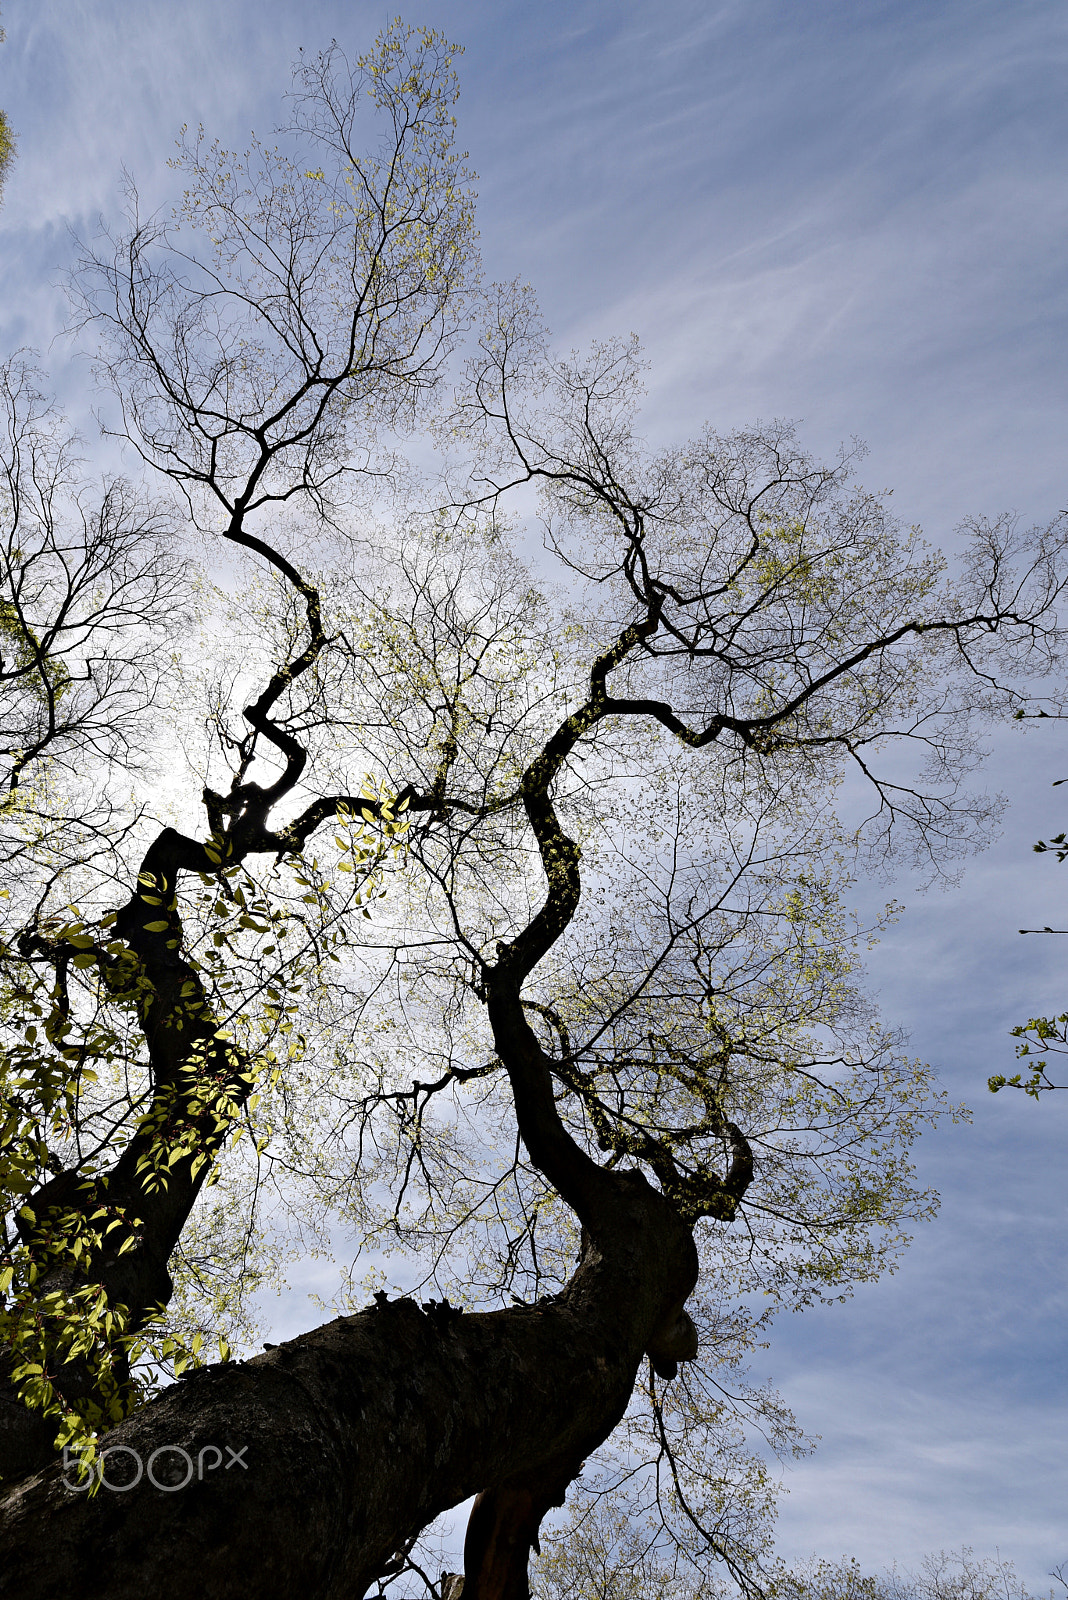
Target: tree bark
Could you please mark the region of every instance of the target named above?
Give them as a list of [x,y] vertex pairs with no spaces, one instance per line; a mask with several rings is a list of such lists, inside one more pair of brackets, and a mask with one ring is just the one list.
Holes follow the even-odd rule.
[[[360,1597],[393,1554],[439,1513],[478,1492],[499,1506],[514,1504],[516,1484],[534,1483],[561,1494],[569,1474],[611,1432],[626,1408],[643,1351],[668,1336],[696,1279],[696,1255],[690,1230],[639,1173],[599,1173],[616,1198],[614,1212],[590,1229],[584,1256],[564,1296],[542,1305],[465,1316],[449,1307],[394,1300],[334,1322],[245,1363],[214,1367],[181,1382],[106,1436],[103,1486],[92,1497],[66,1486],[61,1462],[12,1487],[0,1508],[0,1596],[44,1600],[63,1594],[119,1600],[185,1600],[193,1592],[209,1600],[339,1600]],[[464,1600],[480,1600],[525,1589],[525,1560],[541,1513],[522,1524],[505,1573],[481,1552],[482,1576],[469,1571]],[[122,1490],[140,1461],[144,1473],[134,1487]]]

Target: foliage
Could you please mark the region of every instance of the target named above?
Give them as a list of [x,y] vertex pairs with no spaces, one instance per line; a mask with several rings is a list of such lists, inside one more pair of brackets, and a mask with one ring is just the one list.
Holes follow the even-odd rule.
[[[1021,1088],[1028,1095],[1037,1100],[1043,1092],[1061,1087],[1049,1076],[1049,1055],[1068,1055],[1068,1013],[1053,1018],[1047,1017],[1031,1018],[1026,1025],[1018,1025],[1011,1030],[1013,1037],[1023,1040],[1016,1048],[1017,1058],[1028,1060],[1026,1068],[1011,1075],[997,1074],[989,1078],[988,1087],[994,1094],[1004,1087]],[[1034,1059],[1037,1053],[1041,1053],[1041,1059]]]
[[[1026,1094],[1037,1101],[1043,1093],[1061,1087],[1049,1076],[1049,1056],[1068,1054],[1068,1013],[1053,1017],[1030,1018],[1025,1025],[1018,1025],[1011,1030],[1011,1036],[1022,1041],[1016,1048],[1017,1059],[1026,1059],[1026,1068],[1011,1075],[997,1074],[988,1077],[988,1089],[995,1094],[1005,1087],[1022,1089]],[[1065,834],[1061,833],[1048,841],[1040,840],[1033,848],[1036,853],[1055,852],[1057,862],[1062,863],[1068,856],[1068,845]],[[1042,931],[1048,933],[1059,931],[1046,926]],[[1054,786],[1058,786],[1065,780],[1057,780]],[[1020,930],[1021,933],[1039,930]]]
[[[14,137],[7,118],[4,112],[0,109],[0,195],[2,195],[3,181],[14,154],[15,148]],[[0,43],[4,42],[4,30],[0,26]]]

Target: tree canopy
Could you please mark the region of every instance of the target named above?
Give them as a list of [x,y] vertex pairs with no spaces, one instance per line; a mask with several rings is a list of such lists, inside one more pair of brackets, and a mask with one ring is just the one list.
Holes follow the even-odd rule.
[[[465,1554],[464,1600],[527,1595],[527,1559],[543,1517],[576,1480],[652,1513],[700,1578],[718,1562],[755,1593],[767,1548],[768,1482],[751,1430],[787,1453],[802,1443],[776,1398],[744,1384],[744,1359],[777,1308],[839,1297],[884,1269],[937,1199],[917,1186],[908,1153],[921,1128],[952,1108],[863,993],[861,953],[877,933],[847,909],[854,863],[903,853],[937,874],[984,835],[992,802],[967,790],[981,724],[1017,712],[1060,665],[1065,530],[978,521],[957,571],[853,480],[854,460],[816,464],[781,422],[652,449],[637,432],[643,362],[633,341],[558,356],[521,285],[485,286],[476,256],[471,177],[454,143],[454,49],[397,23],[351,65],[337,47],[299,67],[279,141],[235,153],[187,132],[175,163],[185,194],[171,218],[130,216],[78,269],[75,313],[135,472],[92,481],[24,357],[6,367],[0,630],[7,880],[0,1021],[0,1346],[4,1357],[0,1593],[137,1593],[357,1595],[404,1569],[415,1539],[438,1513],[476,1494]],[[258,1292],[293,1252],[338,1246],[355,1258],[335,1321],[254,1356]]]

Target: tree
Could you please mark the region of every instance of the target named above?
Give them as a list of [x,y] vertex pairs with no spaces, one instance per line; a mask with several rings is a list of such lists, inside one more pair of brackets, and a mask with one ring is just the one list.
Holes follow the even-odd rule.
[[[23,1032],[13,1049],[8,1039],[0,1068],[0,1166],[5,1204],[5,1246],[12,1244],[12,1210],[63,1166],[57,1151],[73,1123],[80,1080],[92,1067],[72,1049],[73,1071],[60,1063],[69,1014],[71,964],[83,967],[86,957],[63,940],[57,949],[41,943],[49,924],[46,906],[59,884],[122,882],[128,869],[127,849],[143,818],[144,804],[125,802],[122,792],[145,763],[165,672],[189,606],[188,586],[165,512],[119,478],[94,486],[81,475],[76,440],[41,394],[38,376],[22,357],[0,368],[0,402],[3,406],[0,571],[0,755],[4,761],[0,837],[10,921],[4,945],[4,1017],[21,1014]],[[20,1437],[31,1452],[51,1445],[57,1430],[10,1400],[5,1405],[5,1475],[24,1464]],[[33,961],[49,948],[54,981],[43,1008]],[[37,1041],[46,1037],[61,1053],[48,1063],[40,1061]],[[13,1272],[10,1254],[0,1280],[10,1295]]]
[[[1016,1048],[1017,1058],[1026,1061],[1026,1067],[1010,1075],[1000,1073],[989,1076],[988,1087],[991,1093],[997,1093],[1005,1087],[1019,1089],[1037,1101],[1044,1092],[1063,1087],[1050,1076],[1049,1055],[1064,1056],[1068,1051],[1068,1013],[1052,1017],[1035,1017],[1011,1030],[1012,1036],[1022,1041]],[[1055,852],[1057,862],[1062,863],[1068,856],[1065,833],[1061,833],[1048,841],[1039,840],[1033,848],[1036,853]],[[1042,929],[1019,929],[1020,934],[1037,933],[1061,933],[1065,931],[1047,926]],[[1054,787],[1058,786],[1066,780],[1055,780]],[[1046,713],[1040,711],[1038,715],[1045,718]]]
[[[14,137],[5,113],[0,109],[0,195],[2,195],[3,181],[14,154],[15,146]],[[0,26],[0,43],[4,42],[4,30]]]
[[[628,344],[554,359],[524,291],[479,289],[467,174],[452,142],[452,54],[438,38],[394,26],[351,71],[336,48],[299,71],[289,141],[237,155],[191,137],[177,159],[189,188],[174,222],[140,219],[82,268],[81,321],[121,407],[121,430],[180,507],[193,549],[230,552],[218,588],[195,589],[206,646],[173,666],[166,695],[139,678],[135,708],[167,750],[180,738],[201,793],[117,811],[106,868],[81,847],[58,863],[27,848],[5,953],[3,1328],[9,1380],[0,1594],[356,1594],[400,1567],[422,1527],[473,1493],[464,1597],[522,1596],[541,1519],[624,1418],[622,1476],[649,1460],[648,1494],[750,1588],[761,1556],[762,1504],[720,1387],[775,1306],[836,1297],[881,1270],[934,1199],[914,1187],[907,1150],[945,1100],[874,1016],[857,980],[862,929],[843,908],[852,850],[914,849],[935,871],[988,817],[962,790],[977,718],[1014,710],[1058,658],[1063,529],[1016,540],[1007,525],[976,525],[972,563],[950,584],[937,557],[850,482],[849,463],[816,467],[781,425],[651,453],[634,433],[641,362]],[[288,1214],[305,1230],[330,1215],[370,1248],[385,1241],[423,1260],[425,1300],[389,1297],[243,1362],[204,1363],[205,1337],[240,1322],[259,1271],[248,1244]],[[29,709],[60,699],[52,601],[12,623]],[[403,431],[430,422],[447,458],[442,489],[399,463]],[[538,488],[557,594],[506,508]],[[876,795],[868,820],[842,824],[830,798],[848,768]],[[122,707],[95,742],[72,731],[107,771]],[[372,156],[359,153],[357,123],[372,107],[384,132]],[[59,734],[33,755],[43,782],[61,772]],[[760,1418],[789,1449],[790,1420],[753,1395]],[[467,339],[454,399],[439,397],[448,358]],[[144,1363],[182,1378],[146,1403]],[[879,752],[921,749],[924,777]],[[53,1454],[75,1443],[91,1482]]]
[[[704,1600],[725,1591],[687,1573],[659,1549],[653,1527],[616,1522],[599,1507],[584,1507],[573,1514],[553,1550],[535,1564],[533,1592],[538,1600],[629,1600],[630,1595],[651,1600]],[[896,1566],[881,1575],[866,1574],[857,1560],[846,1558],[836,1562],[814,1559],[798,1568],[777,1568],[774,1592],[788,1600],[1035,1600],[1016,1574],[1012,1564],[1000,1558],[979,1560],[966,1546],[957,1553],[928,1554],[918,1571],[901,1570]],[[1063,1567],[1049,1574],[1064,1586]]]

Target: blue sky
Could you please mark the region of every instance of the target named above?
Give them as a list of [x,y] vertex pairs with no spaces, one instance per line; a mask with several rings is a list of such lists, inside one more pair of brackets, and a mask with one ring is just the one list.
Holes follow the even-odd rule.
[[[576,0],[527,6],[430,0],[406,20],[438,27],[464,45],[460,135],[480,176],[482,246],[490,275],[531,281],[560,342],[637,331],[652,361],[646,429],[657,440],[761,417],[795,417],[810,448],[827,454],[856,434],[871,447],[860,476],[872,489],[893,488],[896,513],[948,546],[963,515],[1011,508],[1042,522],[1066,504],[1068,8],[1054,0],[706,0]],[[852,1552],[873,1565],[963,1543],[1010,1558],[1033,1586],[1068,1552],[1068,1383],[1064,1353],[1068,1211],[1063,1174],[1068,1095],[1040,1106],[987,1095],[985,1078],[1012,1059],[1008,1027],[1038,1010],[1064,1008],[1068,940],[1018,937],[1018,926],[1068,925],[1068,871],[1030,853],[1035,838],[1064,828],[1065,735],[1055,724],[997,736],[991,778],[1012,800],[1003,833],[956,890],[917,897],[906,880],[893,887],[910,909],[871,961],[886,1015],[911,1029],[913,1050],[939,1064],[950,1091],[975,1105],[976,1122],[926,1139],[920,1165],[945,1202],[896,1275],[842,1307],[782,1322],[765,1366],[822,1447],[790,1472],[782,1519],[783,1554]],[[271,130],[297,47],[361,49],[391,16],[382,6],[287,0],[7,2],[0,94],[21,146],[0,217],[0,347],[49,346],[64,316],[57,278],[71,258],[70,229],[91,234],[98,214],[116,216],[120,167],[134,173],[150,205],[170,195],[166,160],[181,124],[199,122],[228,142]],[[47,356],[74,412],[88,408],[83,374],[60,342]]]

